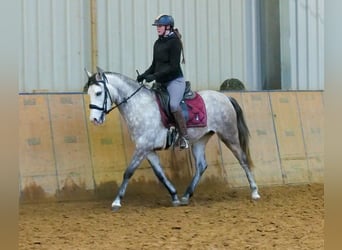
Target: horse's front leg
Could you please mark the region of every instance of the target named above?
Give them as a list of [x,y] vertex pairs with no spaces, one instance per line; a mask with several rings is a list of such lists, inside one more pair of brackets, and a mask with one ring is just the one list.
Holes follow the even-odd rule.
[[131,161],[129,165],[126,169],[123,176],[123,180],[119,188],[118,194],[117,195],[111,206],[113,211],[115,211],[121,208],[121,199],[124,197],[129,180],[133,174],[144,158],[145,157],[145,153],[141,151],[138,151],[136,150]]
[[148,154],[147,153],[147,158],[152,167],[153,170],[158,179],[160,180],[167,189],[171,196],[173,206],[178,206],[180,203],[177,193],[176,189],[166,176],[160,164],[160,160],[159,157],[156,152],[152,152]]
[[187,188],[182,198],[181,199],[181,205],[188,205],[189,201],[195,190],[201,178],[207,167],[207,163],[205,157],[205,146],[207,142],[210,137],[210,135],[208,135],[200,140],[199,142],[195,143],[192,147],[192,153],[194,157],[195,161],[195,173],[191,182]]

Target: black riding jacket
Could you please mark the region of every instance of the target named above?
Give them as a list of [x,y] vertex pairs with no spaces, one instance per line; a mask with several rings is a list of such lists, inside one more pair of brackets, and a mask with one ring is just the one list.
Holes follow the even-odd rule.
[[180,40],[175,33],[172,33],[168,36],[164,37],[160,37],[155,41],[153,49],[153,60],[151,66],[143,73],[146,75],[153,74],[155,77],[157,82],[163,83],[168,82],[184,75],[181,69],[180,62],[181,53],[182,49],[182,45]]

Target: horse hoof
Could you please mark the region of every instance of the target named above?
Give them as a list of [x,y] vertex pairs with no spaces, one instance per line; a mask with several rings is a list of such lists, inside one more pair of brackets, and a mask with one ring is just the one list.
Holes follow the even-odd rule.
[[181,204],[179,200],[175,200],[177,201],[172,201],[172,203],[173,207],[177,207]]
[[117,212],[121,207],[122,206],[117,205],[113,205],[111,209],[113,212]]
[[116,212],[122,207],[118,206],[114,206],[110,209],[114,212]]
[[185,197],[182,197],[180,203],[182,206],[185,206],[189,204],[189,199]]
[[253,191],[252,195],[252,199],[255,200],[259,200],[261,198],[259,194],[256,192],[254,193]]

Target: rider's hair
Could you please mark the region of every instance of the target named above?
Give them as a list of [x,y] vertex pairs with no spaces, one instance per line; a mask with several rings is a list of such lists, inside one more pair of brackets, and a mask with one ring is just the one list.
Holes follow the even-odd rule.
[[182,37],[182,36],[179,31],[178,28],[173,28],[173,30],[176,35],[179,39],[181,43],[182,51],[181,49],[182,55],[182,59],[181,63],[184,64],[185,64],[185,60],[184,53],[183,43],[181,39]]

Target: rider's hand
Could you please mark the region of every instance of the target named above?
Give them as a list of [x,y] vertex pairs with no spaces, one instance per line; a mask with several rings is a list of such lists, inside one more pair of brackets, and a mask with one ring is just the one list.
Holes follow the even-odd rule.
[[156,79],[155,75],[151,74],[146,76],[145,75],[145,79],[147,82],[151,82],[155,80]]
[[136,80],[137,82],[141,82],[145,79],[145,75],[143,73],[142,75],[138,75]]

